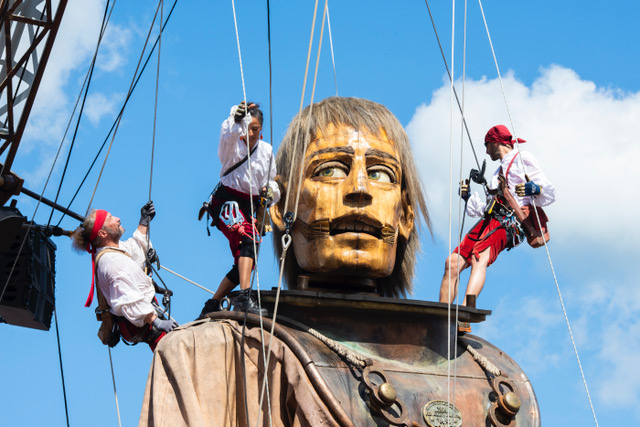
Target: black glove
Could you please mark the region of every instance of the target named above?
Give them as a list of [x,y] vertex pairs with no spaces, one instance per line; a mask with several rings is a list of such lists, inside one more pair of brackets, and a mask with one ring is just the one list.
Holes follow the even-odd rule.
[[479,184],[482,184],[486,182],[484,175],[486,167],[486,160],[483,160],[483,162],[480,170],[474,169],[471,170],[470,174],[470,178],[475,182]]
[[154,217],[156,213],[154,205],[152,201],[148,201],[141,209],[141,216],[140,218],[139,225],[146,226],[148,226],[150,222]]
[[246,115],[246,106],[243,100],[238,106],[234,115],[234,119],[235,123],[240,123]]
[[156,327],[156,328],[167,333],[172,331],[175,328],[179,326],[176,321],[170,320],[163,320],[158,317],[151,323]]
[[459,194],[464,201],[467,202],[470,197],[470,193],[469,180],[467,179],[460,182]]
[[268,186],[263,188],[260,192],[260,201],[262,205],[268,206],[273,200],[274,199],[273,190],[270,186]]
[[166,295],[173,296],[173,292],[169,289],[164,288],[160,286],[152,279],[152,283],[154,287],[155,291],[155,293],[162,294]]
[[154,264],[154,262],[157,266],[159,270],[160,267],[160,263],[156,250],[153,248],[149,248],[146,255],[146,259],[149,264]]

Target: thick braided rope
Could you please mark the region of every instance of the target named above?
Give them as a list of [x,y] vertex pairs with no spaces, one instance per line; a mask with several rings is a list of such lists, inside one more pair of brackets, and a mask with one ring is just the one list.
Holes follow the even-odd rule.
[[501,371],[496,366],[474,349],[471,345],[467,344],[466,348],[467,350],[481,367],[488,372],[497,377],[497,376],[501,375]]
[[279,319],[291,324],[308,333],[324,343],[326,345],[333,351],[353,365],[364,368],[366,365],[365,358],[357,354],[339,342],[329,338],[316,330],[307,326],[300,322],[282,315],[280,315]]

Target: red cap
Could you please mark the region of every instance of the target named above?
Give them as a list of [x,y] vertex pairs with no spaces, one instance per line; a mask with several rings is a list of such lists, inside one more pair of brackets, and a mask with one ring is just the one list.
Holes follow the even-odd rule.
[[[496,125],[491,128],[487,133],[485,137],[485,144],[492,142],[500,144],[509,145],[513,146],[516,141],[506,126],[502,125]],[[517,138],[517,143],[524,143],[527,141],[522,139]]]

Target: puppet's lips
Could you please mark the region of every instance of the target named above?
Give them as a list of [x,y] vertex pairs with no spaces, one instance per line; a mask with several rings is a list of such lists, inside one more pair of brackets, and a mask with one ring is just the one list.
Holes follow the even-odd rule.
[[379,221],[367,216],[364,217],[360,215],[357,218],[353,216],[343,217],[337,219],[331,222],[330,230],[330,234],[334,235],[346,233],[361,233],[368,234],[377,238],[380,238],[381,234],[381,226]]

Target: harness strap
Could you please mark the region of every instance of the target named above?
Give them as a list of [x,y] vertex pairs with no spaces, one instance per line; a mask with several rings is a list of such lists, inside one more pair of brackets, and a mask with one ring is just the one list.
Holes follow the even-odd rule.
[[249,156],[249,155],[253,155],[253,154],[256,150],[258,146],[260,141],[257,141],[250,153],[246,155],[238,162],[225,171],[223,175],[220,177],[224,177],[226,176],[235,170],[248,160]]
[[509,171],[512,165],[516,158],[516,157],[521,153],[517,152],[509,164],[506,171],[505,178],[505,184],[508,189],[508,179]]
[[[98,278],[96,274],[95,279],[95,288],[97,293],[98,305],[98,309],[100,313],[110,310],[110,307],[106,299],[102,293],[98,284]],[[98,261],[101,259],[102,255],[109,252],[114,253],[119,253],[127,256],[131,258],[130,254],[125,251],[121,249],[110,247],[106,247],[99,252],[95,255],[94,264],[94,269],[97,273],[98,265]]]

